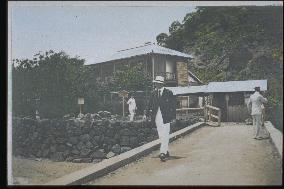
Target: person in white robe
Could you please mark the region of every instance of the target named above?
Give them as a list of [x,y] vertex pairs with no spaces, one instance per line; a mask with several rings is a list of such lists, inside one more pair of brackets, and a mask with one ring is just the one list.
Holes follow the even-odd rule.
[[134,119],[135,112],[137,108],[135,99],[134,98],[133,93],[132,95],[131,93],[130,98],[127,102],[127,103],[129,106],[130,121],[133,121]]

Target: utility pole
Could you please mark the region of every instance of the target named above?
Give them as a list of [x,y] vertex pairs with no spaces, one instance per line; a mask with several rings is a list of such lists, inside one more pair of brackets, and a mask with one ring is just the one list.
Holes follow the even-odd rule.
[[123,106],[123,118],[125,115],[125,97],[128,97],[128,91],[124,90],[120,91],[118,93],[121,98],[122,96],[123,102],[122,100]]

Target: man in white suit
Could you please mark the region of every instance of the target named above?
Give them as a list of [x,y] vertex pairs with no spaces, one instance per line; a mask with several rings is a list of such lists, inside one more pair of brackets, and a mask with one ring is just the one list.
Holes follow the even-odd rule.
[[267,103],[267,99],[263,97],[260,93],[260,87],[255,87],[255,92],[254,94],[250,96],[247,106],[248,106],[248,109],[252,116],[253,122],[253,126],[256,127],[256,132],[254,138],[255,139],[260,139],[259,136],[260,131],[262,123],[262,107],[264,103]]
[[152,92],[147,106],[146,113],[143,117],[143,119],[147,119],[147,117],[151,119],[152,124],[155,124],[157,128],[159,138],[161,142],[160,151],[160,160],[164,162],[165,162],[168,157],[170,156],[168,147],[169,143],[170,128],[170,124],[171,122],[175,122],[176,118],[176,100],[171,90],[165,88],[164,85],[164,77],[160,76],[156,76],[156,79],[152,82],[155,83],[155,88]]

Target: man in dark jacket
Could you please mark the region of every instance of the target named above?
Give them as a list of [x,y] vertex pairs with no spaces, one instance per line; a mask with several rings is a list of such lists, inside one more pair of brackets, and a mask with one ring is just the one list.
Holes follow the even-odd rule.
[[160,76],[157,76],[155,80],[153,82],[155,83],[155,87],[154,91],[152,91],[146,111],[146,115],[144,115],[144,119],[150,118],[152,123],[156,125],[160,141],[161,141],[160,152],[160,159],[164,162],[169,155],[168,147],[169,139],[170,127],[170,123],[176,119],[176,100],[172,92],[168,89],[164,88],[164,77]]

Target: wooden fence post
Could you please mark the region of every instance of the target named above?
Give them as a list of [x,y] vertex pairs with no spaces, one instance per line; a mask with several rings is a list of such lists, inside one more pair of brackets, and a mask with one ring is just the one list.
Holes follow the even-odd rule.
[[207,120],[207,116],[206,105],[204,105],[204,121],[206,124]]
[[218,113],[218,126],[221,126],[221,110],[219,108]]
[[211,120],[211,109],[212,108],[208,107],[209,114],[208,118],[209,117],[208,119],[210,123]]

